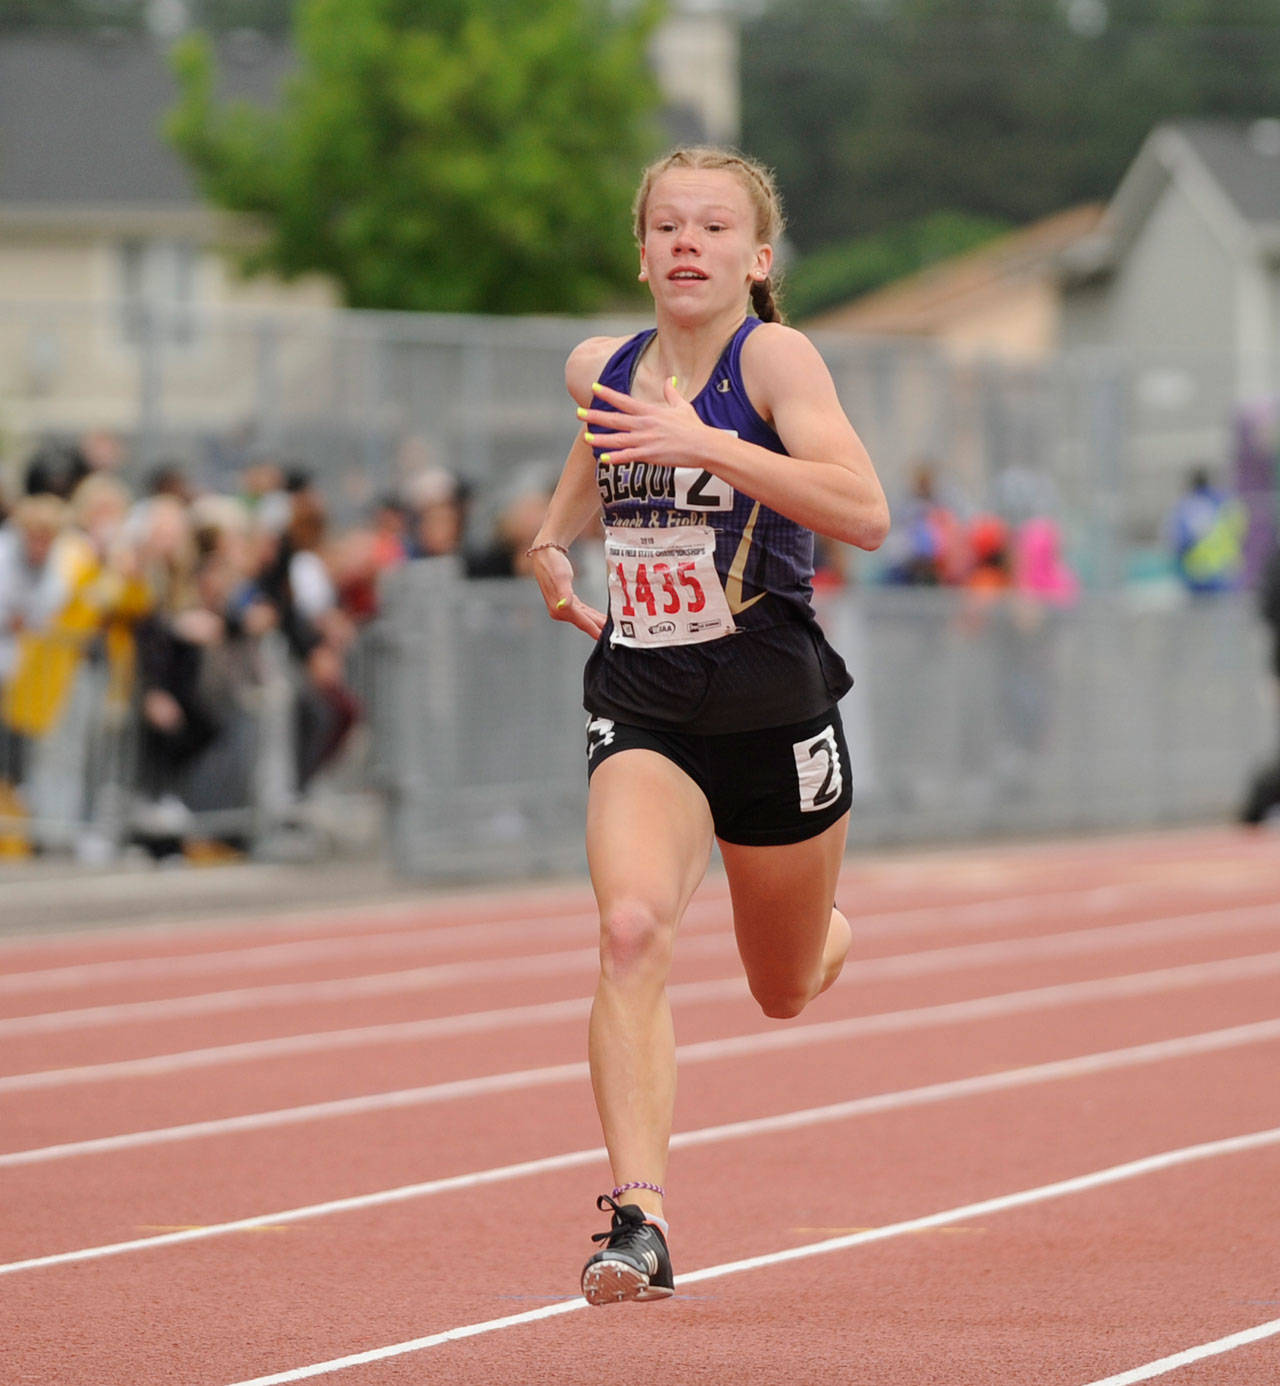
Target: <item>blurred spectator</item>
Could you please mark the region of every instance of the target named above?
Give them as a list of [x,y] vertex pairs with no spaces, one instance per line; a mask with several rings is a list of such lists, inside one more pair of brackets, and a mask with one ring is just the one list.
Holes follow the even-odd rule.
[[973,592],[984,593],[1001,593],[1013,586],[1012,559],[1009,528],[1003,520],[996,515],[980,514],[971,521],[965,534],[966,549],[969,556],[969,565],[964,578],[964,586]]
[[963,534],[958,508],[941,499],[936,466],[923,460],[913,469],[908,496],[903,501],[895,503],[893,525],[883,551],[885,582],[898,585],[937,585],[954,583],[961,579],[965,569]]
[[130,505],[128,491],[114,477],[98,474],[87,477],[74,492],[70,504],[71,525],[60,532],[49,557],[57,589],[50,617],[41,630],[22,635],[15,667],[4,691],[4,718],[9,726],[28,736],[44,736],[61,716],[81,659],[101,649],[109,668],[108,712],[119,712],[129,701],[133,651],[132,626],[149,608],[150,598],[123,532]]
[[286,526],[291,510],[284,469],[272,459],[257,459],[244,469],[240,477],[240,499],[259,526],[266,531],[277,534]]
[[469,515],[470,489],[454,475],[440,468],[431,468],[417,474],[405,484],[405,499],[413,516],[408,541],[408,553],[411,558],[460,557],[465,541]]
[[467,576],[475,578],[528,576],[532,571],[531,560],[525,556],[539,530],[550,496],[544,488],[523,492],[507,502],[498,513],[489,543],[484,547],[468,555],[466,566]]
[[358,717],[358,704],[345,683],[344,664],[354,637],[354,624],[338,603],[337,589],[322,551],[327,535],[327,516],[323,498],[311,486],[305,484],[291,491],[291,517],[274,555],[259,581],[263,595],[275,605],[296,673],[294,716],[296,788],[304,793],[317,773],[337,755]]
[[1186,589],[1193,594],[1215,593],[1236,588],[1242,569],[1244,540],[1247,528],[1247,514],[1242,504],[1224,490],[1214,485],[1206,468],[1196,467],[1189,474],[1186,488],[1170,516],[1168,528],[1170,548],[1177,573]]
[[27,463],[24,478],[24,491],[28,494],[53,494],[65,500],[69,498],[83,480],[96,473],[111,475],[119,472],[125,457],[125,448],[118,436],[106,430],[90,430],[74,441],[48,439],[40,445]]
[[24,489],[27,495],[49,494],[64,500],[68,499],[79,484],[89,473],[87,462],[75,446],[65,442],[47,441],[43,442],[27,462],[24,478]]
[[[1274,683],[1277,710],[1280,710],[1280,544],[1272,550],[1261,576],[1258,592],[1258,612],[1268,629],[1269,645],[1269,667]],[[1280,806],[1280,748],[1273,760],[1252,776],[1239,816],[1244,825],[1256,826],[1268,819]]]
[[148,475],[145,489],[148,496],[171,496],[188,505],[194,498],[195,493],[183,464],[175,459],[168,459],[156,464]]
[[[22,497],[4,526],[0,526],[0,689],[6,690],[18,664],[23,639],[31,640],[48,625],[62,598],[62,585],[50,560],[57,537],[66,519],[65,503],[51,494]],[[28,735],[10,724],[8,716],[0,718],[0,857],[26,855],[30,848],[24,822],[28,811],[21,792],[27,773]],[[7,695],[2,702],[7,712]]]
[[1030,518],[1018,531],[1015,542],[1013,575],[1015,588],[1021,596],[1036,604],[1058,609],[1065,609],[1075,604],[1080,594],[1080,580],[1063,556],[1060,530],[1053,520],[1043,516]]
[[181,775],[189,762],[217,733],[217,710],[199,697],[201,648],[221,636],[221,616],[198,607],[196,577],[197,551],[189,517],[181,501],[173,495],[158,495],[147,503],[136,555],[151,596],[151,608],[137,628],[140,728],[138,782],[141,797],[132,817],[135,836],[158,857],[180,850],[191,815],[180,793]]
[[397,497],[388,495],[381,498],[376,502],[371,519],[371,526],[374,538],[374,563],[380,571],[396,566],[408,558],[410,513],[407,508]]

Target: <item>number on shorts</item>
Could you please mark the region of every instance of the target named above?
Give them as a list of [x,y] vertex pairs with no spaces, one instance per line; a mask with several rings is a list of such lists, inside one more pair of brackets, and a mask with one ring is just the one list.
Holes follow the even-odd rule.
[[828,808],[839,799],[843,790],[843,768],[833,725],[829,725],[816,736],[793,744],[793,749],[797,770],[801,812],[817,812]]

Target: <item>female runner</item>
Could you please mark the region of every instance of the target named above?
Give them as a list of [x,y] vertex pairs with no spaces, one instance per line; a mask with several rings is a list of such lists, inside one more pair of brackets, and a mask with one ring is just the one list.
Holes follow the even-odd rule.
[[[814,531],[870,551],[884,540],[890,519],[881,484],[840,403],[828,369],[807,337],[781,323],[770,281],[774,245],[783,227],[779,200],[769,173],[750,160],[717,149],[675,150],[646,171],[634,203],[641,275],[653,295],[657,327],[629,338],[590,338],[570,353],[565,380],[582,425],[529,555],[551,617],[573,624],[597,640],[584,674],[588,770],[587,855],[601,922],[600,973],[588,1029],[592,1085],[616,1186],[596,1203],[613,1216],[581,1278],[591,1304],[663,1298],[674,1293],[663,1200],[675,1088],[674,1033],[665,989],[676,931],[717,839],[730,891],[737,943],[752,994],[769,1017],[793,1017],[837,978],[852,940],[849,924],[833,903],[851,803],[848,756],[836,704],[853,682],[818,628],[810,604]],[[609,578],[607,616],[577,596],[567,547],[603,508]]]

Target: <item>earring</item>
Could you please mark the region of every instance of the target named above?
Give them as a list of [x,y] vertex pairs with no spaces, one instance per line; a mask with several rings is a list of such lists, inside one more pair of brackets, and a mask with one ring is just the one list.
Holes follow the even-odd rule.
[[637,277],[640,282],[646,282],[648,278],[647,271],[642,269],[639,273]]

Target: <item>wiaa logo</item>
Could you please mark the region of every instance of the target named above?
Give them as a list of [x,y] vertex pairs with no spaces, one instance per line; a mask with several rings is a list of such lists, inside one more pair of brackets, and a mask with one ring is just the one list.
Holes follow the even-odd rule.
[[675,624],[670,621],[664,621],[648,627],[649,634],[654,635],[670,634],[675,632],[676,628]]

